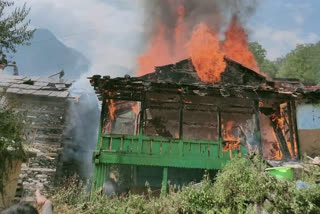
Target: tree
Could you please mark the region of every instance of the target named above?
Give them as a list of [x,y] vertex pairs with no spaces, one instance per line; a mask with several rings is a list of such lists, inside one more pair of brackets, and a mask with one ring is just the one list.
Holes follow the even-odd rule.
[[318,84],[320,83],[320,42],[316,43],[318,44],[313,44],[297,45],[296,48],[286,55],[283,63],[280,67],[278,77],[285,77],[296,78],[302,81],[307,83]]
[[270,75],[271,77],[275,77],[277,74],[279,68],[275,62],[267,59],[265,59],[259,66],[262,72],[263,72]]
[[271,76],[271,77],[275,77],[277,73],[278,69],[278,64],[266,58],[267,51],[257,42],[253,42],[249,44],[249,48],[250,50],[253,54],[257,62],[259,67],[262,72],[267,74]]
[[265,61],[266,58],[266,55],[267,51],[257,42],[253,42],[249,44],[249,48],[250,50],[253,54],[259,66],[260,65]]
[[[34,34],[35,30],[29,30],[30,20],[25,20],[30,11],[30,8],[27,8],[25,3],[22,7],[11,8],[14,7],[14,2],[9,0],[0,0],[0,64],[7,64],[6,54],[15,53],[17,45],[28,45],[30,40]],[[5,13],[6,10],[10,10],[13,12]]]

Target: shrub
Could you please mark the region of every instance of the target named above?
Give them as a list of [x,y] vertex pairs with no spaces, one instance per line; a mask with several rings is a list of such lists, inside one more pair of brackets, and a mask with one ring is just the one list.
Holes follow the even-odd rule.
[[3,185],[4,181],[7,177],[6,172],[7,172],[6,167],[11,167],[12,160],[17,159],[22,160],[26,158],[26,155],[24,151],[23,144],[23,126],[22,115],[14,111],[10,105],[4,101],[4,97],[0,95],[0,193],[3,193]]
[[214,182],[206,175],[200,185],[192,185],[192,184],[175,191],[171,186],[171,191],[164,197],[154,197],[150,194],[146,195],[130,195],[124,198],[109,198],[102,196],[98,193],[93,193],[90,201],[88,199],[90,194],[83,185],[68,184],[68,188],[60,188],[53,196],[53,200],[58,209],[65,209],[60,213],[154,213],[158,214],[185,213],[222,213],[226,214],[241,213],[251,214],[265,211],[269,213],[319,213],[320,209],[320,189],[318,185],[312,184],[306,189],[297,189],[295,183],[277,179],[268,173],[264,171],[267,166],[258,156],[252,160],[244,159],[235,159],[227,163],[223,170],[218,173]]

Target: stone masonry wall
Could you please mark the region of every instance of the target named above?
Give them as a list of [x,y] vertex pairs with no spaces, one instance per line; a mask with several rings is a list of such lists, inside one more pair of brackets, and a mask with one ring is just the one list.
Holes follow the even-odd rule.
[[36,157],[30,158],[27,163],[23,164],[20,176],[20,188],[17,192],[17,197],[25,201],[32,201],[34,192],[37,188],[44,192],[48,191],[55,183],[56,173],[57,165],[58,167],[59,156],[63,146],[63,137],[65,126],[65,119],[68,106],[68,102],[66,98],[54,98],[34,96],[20,96],[16,95],[9,98],[13,101],[16,110],[24,113],[26,119],[25,134],[28,149],[36,154]]

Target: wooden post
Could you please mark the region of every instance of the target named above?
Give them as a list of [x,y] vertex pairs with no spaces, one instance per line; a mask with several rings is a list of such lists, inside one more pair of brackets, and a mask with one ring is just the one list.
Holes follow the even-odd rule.
[[273,128],[275,132],[275,134],[279,142],[281,151],[282,151],[284,158],[287,160],[291,157],[290,154],[285,138],[283,135],[282,131],[278,126],[277,122],[273,122],[271,117],[271,123]]
[[103,145],[101,144],[103,143],[102,132],[104,126],[103,122],[105,117],[106,107],[106,96],[107,95],[103,94],[102,101],[102,107],[101,111],[99,127],[98,140],[97,145],[97,149],[100,149],[101,150]]
[[144,115],[146,104],[146,93],[144,93],[143,98],[141,102],[141,110],[139,124],[139,132],[138,147],[140,154],[142,151],[142,143],[143,131]]
[[163,169],[163,175],[162,184],[161,195],[164,196],[167,194],[168,178],[168,169],[169,168],[165,167]]
[[218,133],[218,138],[221,139],[222,137],[222,133],[221,118],[221,113],[220,108],[217,108],[217,123],[218,131],[217,129]]
[[288,114],[289,124],[290,138],[291,150],[291,154],[295,155],[293,154],[295,154],[294,151],[295,144],[296,144],[293,133],[295,131],[293,130],[294,124],[293,126],[292,111],[291,102],[288,102],[287,104]]
[[221,116],[221,112],[219,106],[217,109],[217,129],[218,127],[217,131],[219,142],[219,146],[218,157],[223,156],[222,151],[222,146],[223,148],[222,141],[223,143],[222,135],[222,131]]
[[262,147],[261,136],[260,123],[259,114],[260,116],[259,109],[259,101],[257,100],[255,101],[254,102],[254,109],[255,117],[256,129],[256,133],[255,135],[256,139],[259,143],[258,148],[259,146],[258,150],[259,148],[259,153],[261,156],[262,158],[263,154]]
[[291,110],[293,123],[295,135],[296,142],[298,153],[298,159],[302,158],[301,157],[300,148],[299,140],[298,129],[297,125],[296,110],[296,106],[294,101],[291,101]]
[[179,124],[179,138],[180,140],[183,139],[183,117],[184,105],[182,96],[180,96],[180,109]]

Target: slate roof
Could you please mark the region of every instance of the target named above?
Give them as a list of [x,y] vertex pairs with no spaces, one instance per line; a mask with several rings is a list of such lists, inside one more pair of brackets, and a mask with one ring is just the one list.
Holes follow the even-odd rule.
[[61,79],[56,78],[38,77],[20,76],[16,76],[10,75],[5,73],[0,70],[0,92],[6,91],[6,93],[13,94],[19,94],[39,96],[54,97],[61,98],[65,98],[69,96],[68,88],[72,85],[72,81]]

